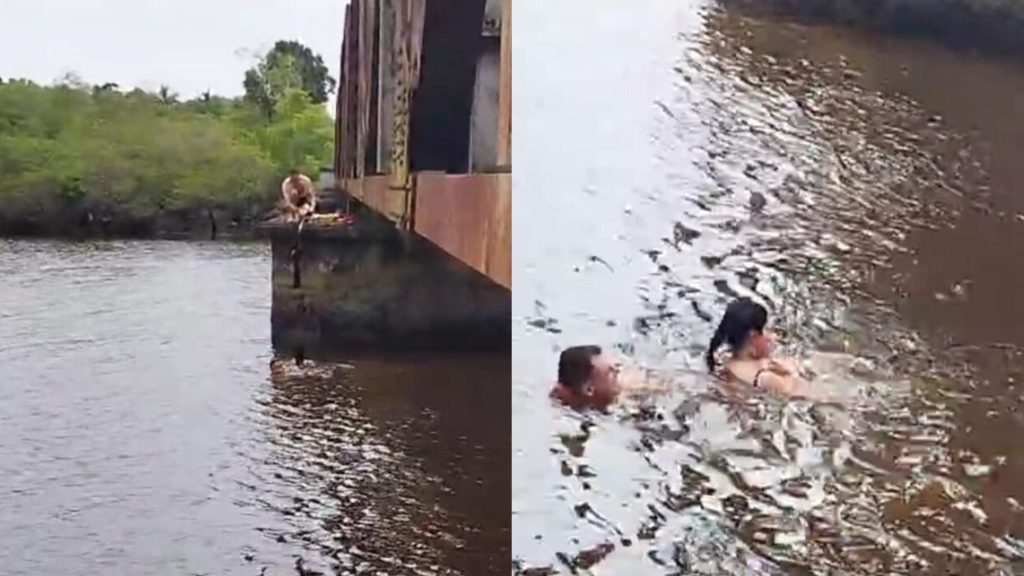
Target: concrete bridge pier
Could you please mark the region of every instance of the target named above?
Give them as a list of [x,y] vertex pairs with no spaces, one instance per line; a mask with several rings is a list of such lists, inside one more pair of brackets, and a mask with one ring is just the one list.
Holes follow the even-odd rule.
[[482,351],[508,351],[511,337],[511,292],[417,235],[400,232],[394,225],[366,209],[360,210],[354,225],[307,225],[298,236],[295,224],[274,226],[268,230],[272,246],[272,338],[275,349],[285,354],[311,357],[364,352]]

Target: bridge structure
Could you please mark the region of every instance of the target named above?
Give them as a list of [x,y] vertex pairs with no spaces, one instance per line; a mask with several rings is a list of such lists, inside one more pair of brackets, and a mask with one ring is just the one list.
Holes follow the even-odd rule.
[[352,0],[346,8],[336,118],[335,182],[342,193],[372,209],[402,229],[423,238],[503,288],[511,290],[511,0]]
[[336,151],[332,173],[333,189],[352,203],[355,218],[302,225],[278,221],[265,227],[272,243],[272,340],[277,351],[310,357],[382,351],[467,350],[508,351],[511,337],[511,0],[351,0],[346,9],[336,116]]

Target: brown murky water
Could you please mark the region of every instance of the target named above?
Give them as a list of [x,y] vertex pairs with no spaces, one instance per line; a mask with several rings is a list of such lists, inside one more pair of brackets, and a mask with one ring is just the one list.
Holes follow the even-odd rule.
[[3,367],[0,438],[0,573],[7,575],[181,574],[296,575],[295,561],[302,557],[305,569],[340,574],[491,574],[506,571],[509,553],[508,357],[437,357],[429,359],[357,359],[348,364],[271,366],[269,248],[258,245],[163,243],[68,243],[0,241],[0,363]]
[[[643,1],[630,4],[596,0],[583,13],[566,1],[517,3],[517,149],[513,371],[513,569],[606,574],[1009,574],[1024,571],[1024,423],[1020,385],[1024,339],[1014,320],[1024,308],[1017,248],[1024,245],[1024,166],[1017,159],[1024,134],[1024,68],[1018,63],[978,59],[929,45],[752,18],[700,2]],[[735,293],[754,295],[768,303],[791,351],[815,362],[822,399],[815,402],[725,398],[701,372],[701,355],[725,302]],[[628,403],[609,415],[574,416],[550,405],[546,397],[559,348],[582,341],[614,348],[673,383],[672,393]]]

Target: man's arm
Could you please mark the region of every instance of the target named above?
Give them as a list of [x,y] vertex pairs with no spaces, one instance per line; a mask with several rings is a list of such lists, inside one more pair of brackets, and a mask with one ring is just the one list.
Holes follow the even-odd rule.
[[307,190],[309,199],[310,213],[315,213],[318,200],[318,191],[312,180],[303,174],[303,183]]

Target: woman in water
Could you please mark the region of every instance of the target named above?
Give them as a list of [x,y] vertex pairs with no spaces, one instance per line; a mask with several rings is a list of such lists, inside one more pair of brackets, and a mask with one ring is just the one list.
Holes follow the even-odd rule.
[[740,382],[754,387],[786,395],[799,395],[803,393],[804,383],[795,364],[791,360],[772,357],[775,341],[775,335],[766,328],[768,317],[767,310],[761,305],[748,298],[740,298],[730,303],[710,343],[706,358],[709,371],[714,374],[717,368],[716,353],[723,344],[729,344],[731,356],[724,364],[721,375],[732,382]]

